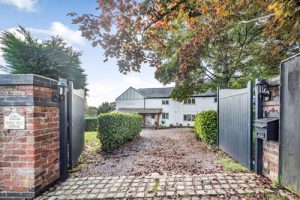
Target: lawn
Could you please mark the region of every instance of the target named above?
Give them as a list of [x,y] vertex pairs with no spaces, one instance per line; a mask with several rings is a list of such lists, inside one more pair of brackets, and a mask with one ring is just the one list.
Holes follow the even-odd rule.
[[85,148],[91,149],[91,150],[95,151],[99,149],[101,145],[100,142],[100,141],[97,137],[97,132],[85,132]]
[[81,155],[78,161],[78,163],[76,167],[69,171],[71,172],[75,172],[80,170],[88,165],[88,164],[93,162],[96,154],[98,150],[100,150],[101,145],[100,141],[97,137],[97,132],[85,132],[85,140],[83,153]]

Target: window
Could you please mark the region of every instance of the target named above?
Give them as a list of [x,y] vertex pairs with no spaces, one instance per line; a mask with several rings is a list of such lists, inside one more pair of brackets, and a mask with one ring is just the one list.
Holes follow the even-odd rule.
[[195,115],[187,114],[182,116],[184,117],[184,121],[195,121]]
[[218,98],[216,96],[214,99],[215,104],[218,100]]
[[191,99],[184,100],[184,104],[195,104],[195,99],[193,98],[189,98]]
[[169,119],[169,113],[162,113],[162,119]]
[[162,100],[162,105],[169,105],[169,100]]

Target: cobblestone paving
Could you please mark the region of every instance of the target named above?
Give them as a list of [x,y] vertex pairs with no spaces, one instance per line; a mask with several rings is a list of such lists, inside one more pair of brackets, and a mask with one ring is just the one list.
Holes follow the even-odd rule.
[[208,196],[217,198],[228,195],[243,195],[261,191],[266,189],[255,174],[249,173],[235,173],[229,174],[225,173],[219,174],[185,175],[156,175],[154,174],[150,176],[126,176],[104,177],[71,178],[46,192],[41,196],[36,199],[102,199],[161,199],[165,198],[174,199],[200,199],[203,197],[207,198]]

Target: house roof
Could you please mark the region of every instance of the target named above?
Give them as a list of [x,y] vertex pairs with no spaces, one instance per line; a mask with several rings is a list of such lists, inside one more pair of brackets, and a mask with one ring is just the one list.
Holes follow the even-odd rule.
[[146,98],[155,98],[170,97],[171,95],[171,93],[173,89],[173,87],[168,87],[164,88],[141,88],[137,90],[140,94],[141,94]]
[[[171,96],[172,90],[175,88],[173,87],[167,87],[163,88],[143,88],[137,89],[138,93],[139,93],[145,97],[143,98],[170,98]],[[198,93],[192,96],[195,97],[209,97],[216,96],[216,93],[215,93],[211,91],[207,91],[206,93]]]

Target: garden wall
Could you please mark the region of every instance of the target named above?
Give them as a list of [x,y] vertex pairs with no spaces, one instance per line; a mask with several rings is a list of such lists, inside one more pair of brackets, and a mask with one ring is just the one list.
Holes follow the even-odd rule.
[[[272,180],[278,180],[279,170],[279,142],[277,141],[266,140],[264,141],[263,150],[263,174]],[[272,97],[270,101],[263,102],[263,114],[264,118],[267,117],[278,117],[279,119],[280,105],[280,81],[279,77],[277,77],[272,79],[268,79],[267,81],[269,85],[268,90],[270,90],[272,95]]]
[[59,179],[59,105],[52,100],[52,94],[56,89],[57,81],[36,75],[0,75],[0,199],[19,198],[32,198],[42,191],[45,187]]

